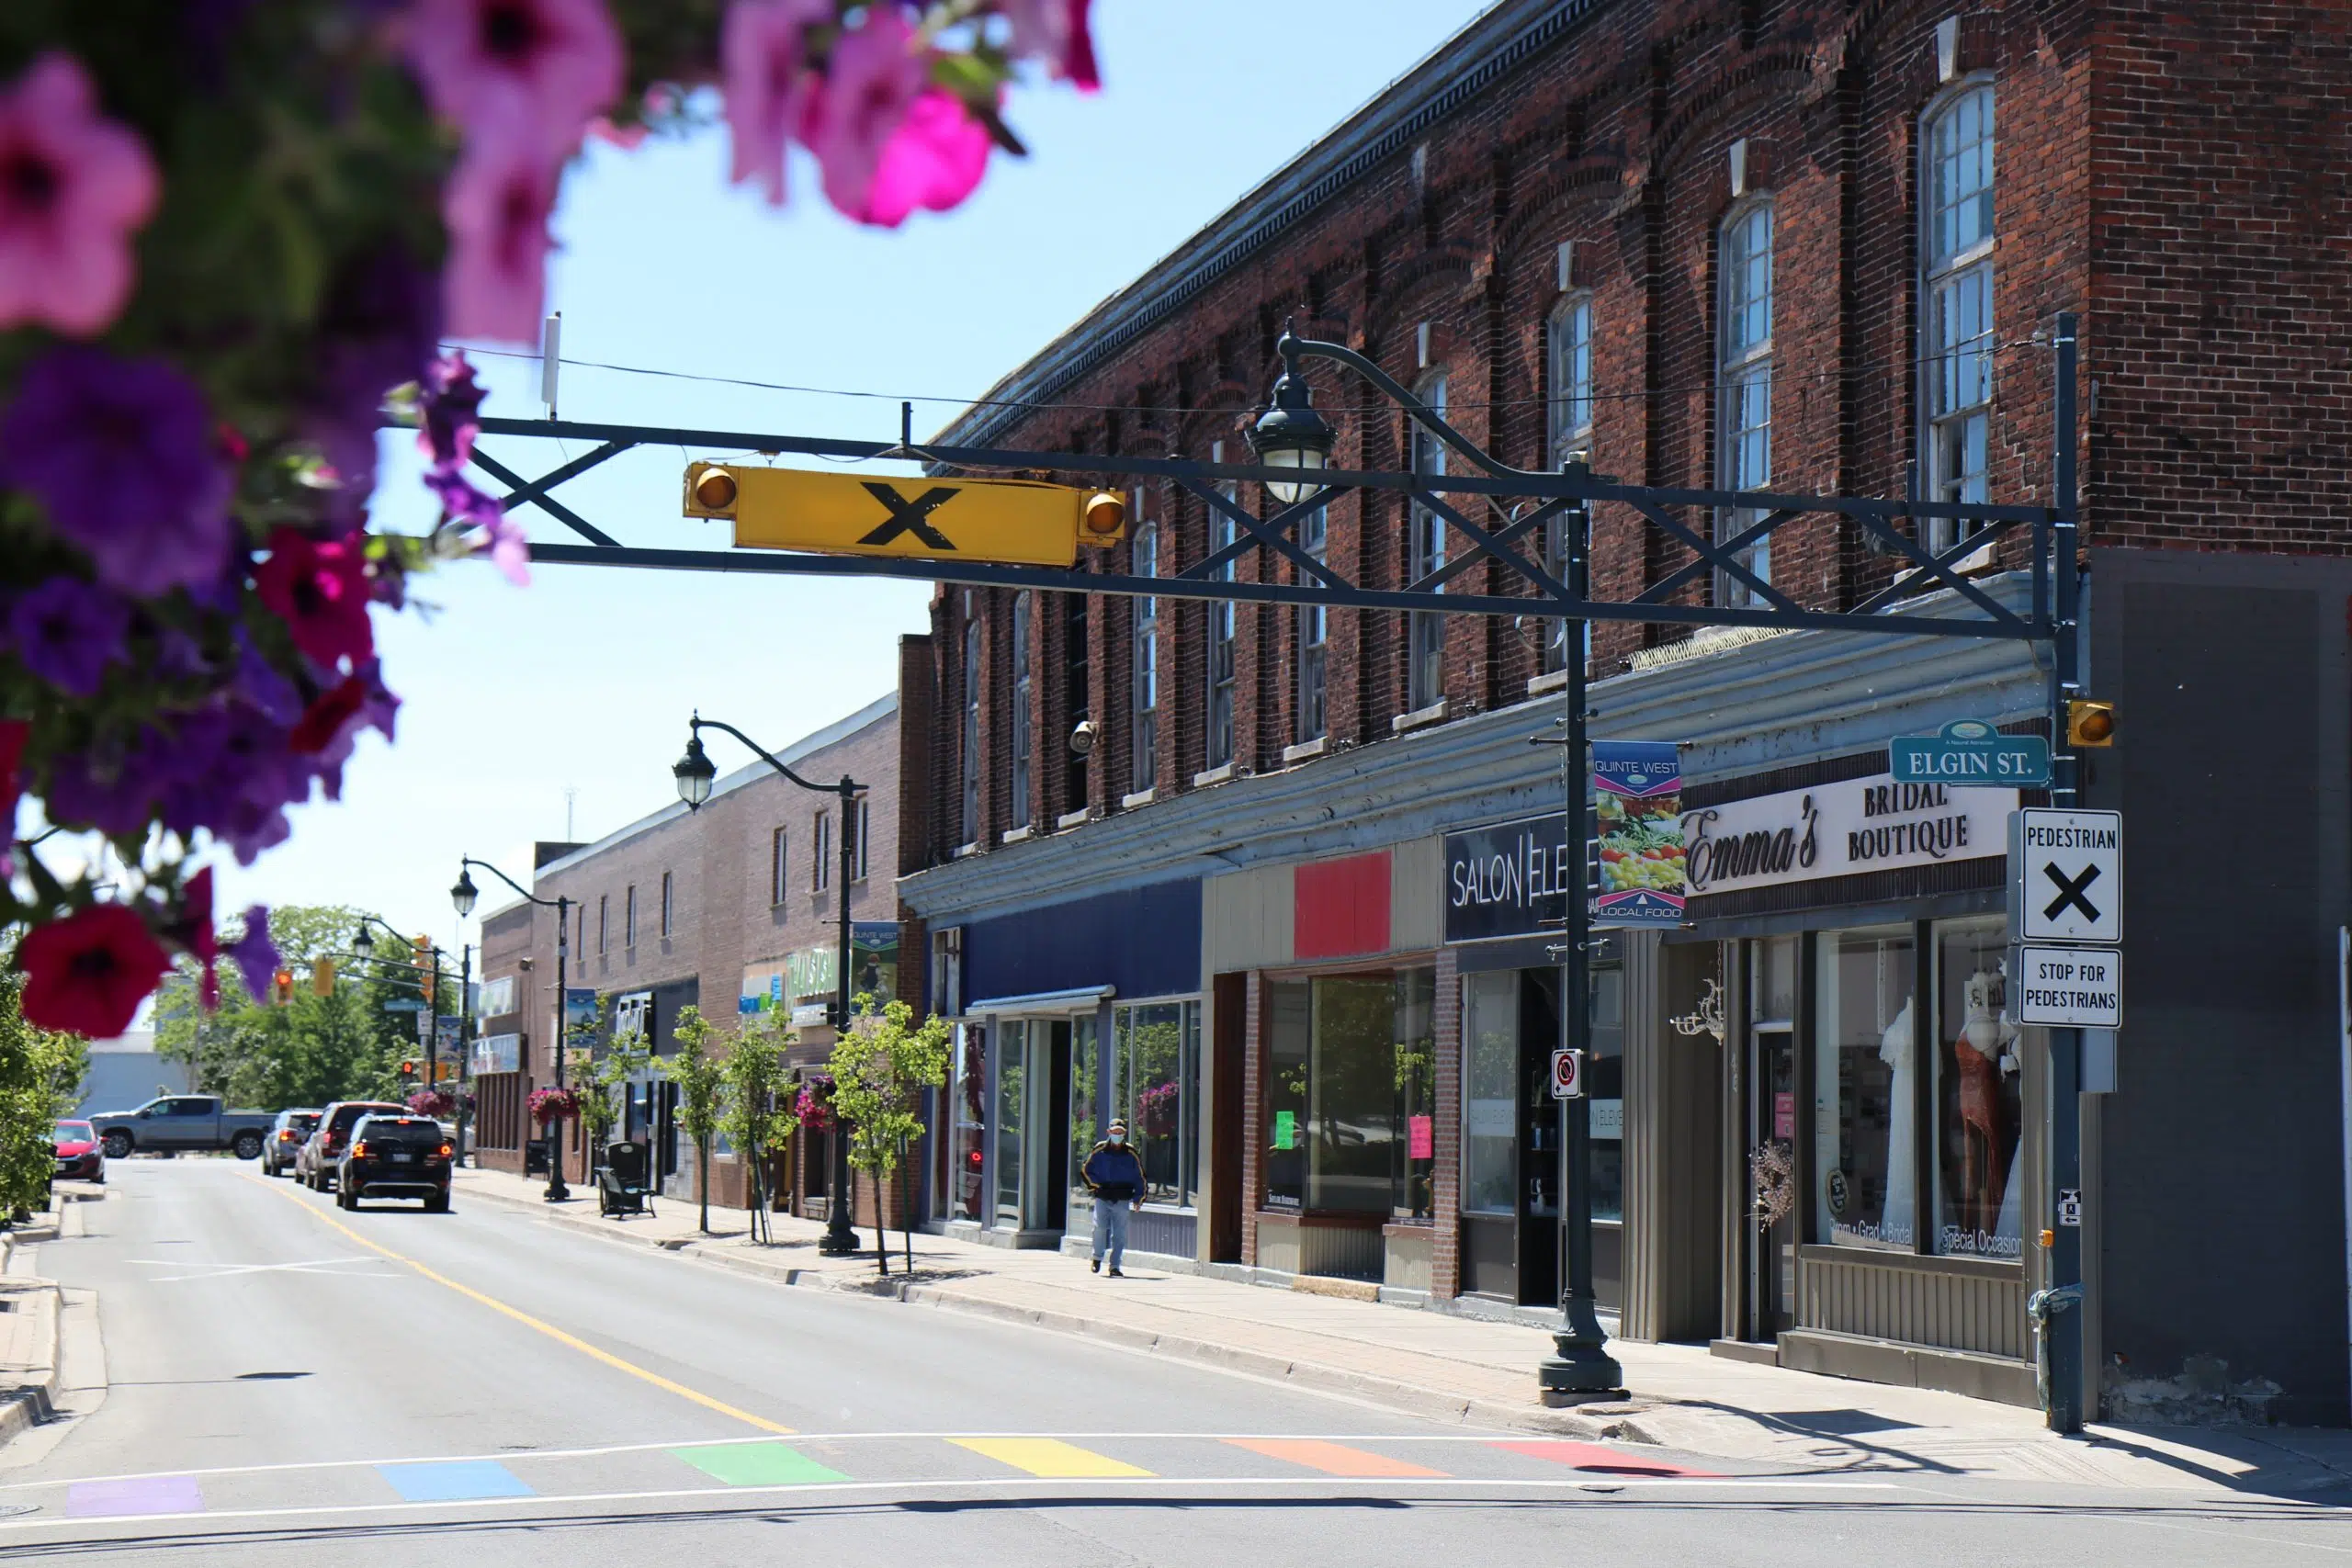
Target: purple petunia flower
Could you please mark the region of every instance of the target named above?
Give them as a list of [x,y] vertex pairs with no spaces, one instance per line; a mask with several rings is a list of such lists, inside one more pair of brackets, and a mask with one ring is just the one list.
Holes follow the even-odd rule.
[[231,474],[216,445],[211,417],[199,389],[161,358],[126,359],[91,346],[61,344],[40,355],[23,373],[16,400],[0,417],[0,480],[38,497],[58,533],[88,552],[103,582],[134,597],[153,597],[176,587],[200,588],[218,581],[231,542]]
[[435,466],[461,464],[469,459],[472,444],[479,428],[479,410],[486,395],[462,351],[454,351],[430,367],[423,385],[424,423],[418,445]]
[[279,953],[270,937],[267,908],[259,904],[250,907],[243,916],[243,935],[226,951],[237,965],[250,995],[256,998],[267,997],[276,969],[279,966]]
[[245,630],[240,626],[236,634],[238,649],[237,664],[231,686],[232,694],[280,726],[289,727],[300,718],[306,705],[292,682],[263,656]]
[[333,516],[354,526],[375,486],[380,401],[388,389],[425,377],[433,361],[440,323],[438,277],[418,267],[403,248],[396,244],[373,251],[334,283],[321,319],[317,376],[304,421],[304,433],[335,471],[339,484],[334,497]]
[[18,597],[9,612],[9,629],[17,656],[30,672],[74,695],[87,697],[97,694],[107,666],[122,659],[129,623],[128,609],[115,594],[74,579],[61,577],[45,581]]

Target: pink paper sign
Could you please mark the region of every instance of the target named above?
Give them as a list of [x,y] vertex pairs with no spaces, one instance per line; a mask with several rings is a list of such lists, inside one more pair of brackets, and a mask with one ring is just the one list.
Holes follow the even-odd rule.
[[1433,1118],[1427,1115],[1408,1116],[1408,1157],[1415,1160],[1434,1158]]
[[1776,1091],[1774,1098],[1774,1138],[1781,1140],[1792,1140],[1795,1134],[1795,1097],[1793,1091]]

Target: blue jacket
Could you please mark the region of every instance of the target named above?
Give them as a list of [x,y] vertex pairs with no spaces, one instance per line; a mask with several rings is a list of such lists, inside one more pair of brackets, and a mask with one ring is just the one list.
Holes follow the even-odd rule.
[[1111,1201],[1133,1201],[1143,1195],[1145,1179],[1139,1158],[1132,1145],[1113,1145],[1106,1141],[1097,1144],[1081,1167],[1081,1175],[1091,1191],[1097,1197]]

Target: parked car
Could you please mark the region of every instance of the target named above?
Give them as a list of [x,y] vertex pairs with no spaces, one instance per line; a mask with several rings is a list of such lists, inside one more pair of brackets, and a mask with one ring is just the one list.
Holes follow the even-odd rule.
[[275,1178],[292,1169],[304,1144],[319,1124],[322,1111],[318,1109],[294,1109],[279,1112],[266,1140],[262,1159],[263,1175]]
[[320,1119],[297,1156],[296,1179],[318,1192],[333,1190],[340,1164],[356,1124],[368,1115],[406,1115],[405,1107],[392,1102],[361,1101],[339,1101],[331,1103],[320,1112]]
[[336,1173],[337,1205],[356,1211],[364,1198],[421,1198],[427,1213],[445,1213],[449,1207],[453,1144],[445,1129],[433,1118],[397,1113],[366,1115],[356,1122]]
[[55,1176],[103,1183],[105,1179],[105,1156],[98,1140],[98,1135],[89,1122],[82,1120],[60,1120],[54,1128]]
[[109,1159],[123,1159],[135,1152],[232,1151],[241,1159],[256,1159],[262,1153],[273,1119],[270,1111],[226,1110],[218,1096],[185,1095],[156,1099],[130,1111],[96,1114],[89,1118]]

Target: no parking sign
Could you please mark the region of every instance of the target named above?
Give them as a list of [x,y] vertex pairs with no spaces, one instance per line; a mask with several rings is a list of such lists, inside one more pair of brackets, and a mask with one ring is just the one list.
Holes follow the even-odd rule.
[[1582,1073],[1584,1053],[1577,1050],[1562,1049],[1554,1052],[1551,1058],[1551,1085],[1554,1097],[1561,1100],[1584,1098],[1586,1093]]

